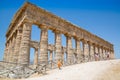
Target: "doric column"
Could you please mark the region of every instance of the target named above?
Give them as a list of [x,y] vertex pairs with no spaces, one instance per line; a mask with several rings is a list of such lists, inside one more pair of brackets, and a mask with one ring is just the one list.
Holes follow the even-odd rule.
[[103,58],[105,61],[105,49],[103,47]]
[[66,48],[62,47],[62,62],[64,66],[65,60],[65,49]]
[[22,39],[21,38],[20,50],[18,63],[25,64],[25,65],[29,65],[29,61],[30,51],[30,46],[31,32],[31,28],[32,24],[28,23],[24,23],[23,26]]
[[34,65],[38,65],[38,49],[35,49],[34,56]]
[[94,61],[95,60],[94,55],[94,47],[92,46],[94,46],[91,42],[90,45],[90,61]]
[[114,51],[112,49],[110,52],[110,58],[113,59],[115,58]]
[[55,60],[58,61],[59,59],[62,60],[62,53],[61,40],[61,33],[59,31],[55,31],[55,49],[56,47],[55,52]]
[[97,46],[98,51],[99,61],[100,59],[100,48],[101,47]]
[[18,58],[20,51],[19,53],[21,40],[22,34],[22,27],[19,27],[16,32],[16,38],[14,50],[14,54],[13,57],[14,55],[13,59],[14,61],[13,62],[17,63],[18,61],[19,56]]
[[5,48],[3,61],[7,61],[8,53],[8,43],[6,41],[6,47]]
[[39,65],[40,64],[47,64],[48,62],[48,30],[45,25],[42,25],[41,28],[41,32],[40,45],[40,54],[38,58]]
[[84,58],[85,62],[89,61],[89,46],[87,42],[87,41],[84,40],[83,42],[84,44],[83,43],[84,47],[83,51],[84,49]]
[[15,43],[16,39],[15,41],[15,35],[14,35],[12,40],[11,51],[11,62],[14,62],[14,53]]
[[71,36],[66,35],[68,36],[66,36],[67,40],[66,39],[67,43],[66,41],[67,47],[67,61],[70,65],[73,61],[72,56],[72,40]]
[[106,59],[108,59],[109,50],[107,48],[106,51]]
[[81,43],[81,50],[80,61],[83,62],[84,62],[84,58],[85,60],[84,55],[84,43],[82,38]]
[[64,50],[62,53],[62,60],[63,66],[65,61],[64,56]]
[[95,59],[96,61],[100,60],[99,48],[98,45],[95,45]]
[[101,49],[101,59],[104,60],[103,48],[102,46]]
[[50,51],[50,61],[53,61],[53,51]]
[[9,62],[9,55],[10,57],[9,53],[9,49],[10,41],[8,41],[7,44],[7,52],[6,61]]
[[11,40],[9,40],[9,44],[8,53],[8,62],[11,62]]
[[95,53],[98,53],[98,46],[95,46]]
[[107,59],[106,55],[107,53],[107,49],[105,49],[105,56],[104,54],[105,60]]
[[77,58],[77,62],[80,62],[81,51],[80,46],[80,40],[78,39],[76,39],[76,48]]
[[100,60],[104,59],[102,57],[102,48],[101,47],[99,48]]
[[13,38],[12,36],[11,40],[10,44],[11,42],[10,47],[10,57],[9,62],[12,62],[13,58],[13,52],[14,54],[13,49]]

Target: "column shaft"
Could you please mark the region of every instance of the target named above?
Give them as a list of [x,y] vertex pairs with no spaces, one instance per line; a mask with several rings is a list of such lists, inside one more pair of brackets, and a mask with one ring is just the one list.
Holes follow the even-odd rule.
[[53,51],[50,51],[50,61],[53,61]]
[[103,58],[105,61],[105,49],[103,47]]
[[38,49],[35,49],[34,56],[34,65],[38,65]]
[[100,60],[102,60],[102,48],[101,47],[99,48]]
[[70,65],[73,61],[72,56],[72,41],[71,37],[67,36],[67,43],[66,41],[67,45],[67,59],[68,59],[67,61]]
[[98,53],[98,48],[99,47],[95,46],[95,53]]
[[30,45],[31,33],[31,28],[32,24],[28,23],[24,23],[23,26],[23,30],[21,42],[20,46],[20,50],[18,63],[25,64],[25,65],[29,65],[30,49]]
[[90,44],[90,60],[93,61],[95,60],[94,55],[94,48],[92,44]]
[[81,57],[80,53],[81,55],[80,44],[80,40],[76,40],[76,47],[77,57],[77,61],[79,64],[80,60],[80,55]]
[[114,51],[110,51],[110,58],[113,59],[115,58]]
[[20,51],[20,46],[22,34],[22,29],[20,28],[18,28],[16,36],[16,38],[14,50],[14,54],[13,57],[14,55],[13,59],[16,64],[18,61],[19,56],[18,58],[20,52],[19,49]]
[[15,36],[13,36],[12,44],[11,47],[12,47],[11,52],[11,62],[14,62],[14,55],[15,43],[16,39],[15,41]]
[[4,52],[4,56],[3,60],[6,61],[7,61],[8,53],[8,43],[6,43],[5,51]]
[[41,28],[41,34],[40,47],[40,54],[38,58],[39,63],[43,64],[47,64],[48,60],[48,32],[47,28],[43,28],[45,27]]
[[55,55],[55,60],[58,61],[59,59],[62,60],[62,53],[61,40],[61,33],[58,31],[56,31],[55,34],[55,48],[56,46]]
[[89,46],[87,42],[85,40],[84,43],[84,59],[86,63],[89,59]]
[[9,63],[10,61],[11,63],[11,39],[9,42],[8,54],[8,58],[7,58]]

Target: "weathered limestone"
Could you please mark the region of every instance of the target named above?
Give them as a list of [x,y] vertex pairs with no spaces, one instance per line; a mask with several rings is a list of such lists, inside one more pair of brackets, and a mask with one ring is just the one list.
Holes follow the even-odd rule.
[[8,62],[11,62],[11,56],[12,58],[11,53],[11,41],[10,39],[9,44],[8,55]]
[[21,63],[27,65],[29,64],[29,59],[30,53],[29,55],[30,51],[30,46],[28,45],[30,45],[31,31],[31,26],[33,26],[29,23],[24,23],[23,26],[22,39],[21,38],[20,50],[18,63]]
[[55,31],[55,49],[56,47],[55,56],[55,60],[58,61],[58,60],[62,60],[62,52],[61,39],[61,33],[59,31]]
[[4,52],[4,56],[3,60],[7,62],[8,60],[8,44],[7,42],[6,47]]
[[83,43],[84,47],[84,56],[85,62],[89,61],[89,46],[87,42],[88,41],[83,41],[84,45]]
[[110,51],[110,58],[113,59],[115,58],[114,51]]
[[53,61],[53,51],[50,51],[50,61]]
[[12,46],[11,53],[11,62],[14,62],[14,52],[15,46],[14,48],[15,44],[15,40],[16,42],[15,37],[14,35],[13,37],[12,44],[11,48]]
[[38,65],[38,49],[35,49],[34,56],[34,65]]
[[72,54],[72,40],[71,36],[66,36],[67,38],[67,43],[66,41],[67,45],[67,60],[68,58],[67,62],[70,64],[73,63]]
[[[66,62],[69,64],[91,61],[95,60],[95,53],[98,53],[99,57],[99,60],[105,60],[107,59],[107,55],[109,52],[110,56],[110,60],[114,58],[114,53],[113,44],[112,44],[93,34],[79,27],[74,25],[69,22],[46,11],[28,2],[27,1],[15,15],[10,25],[6,34],[6,46],[4,54],[4,61],[11,62],[19,64],[22,64],[29,65],[30,61],[30,49],[31,47],[35,49],[34,65],[43,64],[47,64],[48,62],[48,56],[52,62],[54,58],[55,60],[55,62],[59,60],[59,59],[64,61],[64,53],[66,53]],[[39,42],[33,41],[31,39],[31,29],[32,25],[36,25],[41,29],[41,33],[40,37],[41,37]],[[50,30],[54,32],[55,34],[55,44],[51,45],[52,44],[48,44],[48,30]],[[61,39],[62,37],[61,36],[63,33],[66,37],[66,47],[63,47],[61,43],[62,43]],[[76,44],[76,49],[72,48],[72,38],[75,38]],[[52,53],[55,52],[55,56],[53,59],[53,57]],[[48,51],[50,51],[50,56],[49,56],[48,55]],[[83,44],[82,46],[80,45]]]
[[22,35],[22,27],[20,27],[16,32],[16,37],[15,46],[13,58],[14,61],[12,62],[17,63],[18,62],[18,58],[20,50],[19,52],[20,48],[20,46]]
[[94,61],[94,47],[92,46],[95,46],[91,43],[89,43],[90,49],[90,61]]
[[40,51],[39,58],[38,59],[40,64],[44,64],[43,63],[47,64],[48,60],[48,32],[47,28],[43,28],[47,26],[42,25],[41,28],[41,34],[40,47]]
[[103,53],[101,47],[99,47],[99,48],[100,60],[104,59],[102,57]]
[[80,40],[78,39],[76,39],[76,47],[77,59],[78,63],[80,63],[81,50],[80,47]]
[[104,61],[106,56],[105,55],[106,52],[104,48],[103,49],[103,57]]

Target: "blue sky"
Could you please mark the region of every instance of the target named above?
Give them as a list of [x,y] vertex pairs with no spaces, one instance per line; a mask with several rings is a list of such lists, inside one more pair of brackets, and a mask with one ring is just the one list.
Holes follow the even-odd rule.
[[[63,0],[65,1],[59,0],[29,0],[29,2],[30,2],[37,5],[38,6],[50,12],[51,12],[56,15],[61,17],[66,20],[69,21],[74,24],[79,26],[84,29],[85,29],[98,36],[110,42],[115,45],[114,46],[115,54],[116,58],[120,58],[120,36],[119,38],[120,32],[119,34],[120,26],[120,0]],[[5,34],[12,19],[14,14],[15,14],[20,7],[24,4],[25,0],[1,0],[0,3],[0,37],[1,35],[0,42],[0,59],[1,61],[3,56],[5,44]],[[62,44],[64,44],[63,42]]]

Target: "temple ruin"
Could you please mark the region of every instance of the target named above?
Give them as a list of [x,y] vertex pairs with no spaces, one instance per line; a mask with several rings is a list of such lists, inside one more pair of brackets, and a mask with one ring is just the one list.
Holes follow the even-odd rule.
[[[6,45],[4,53],[4,59],[2,59],[6,62],[11,62],[19,64],[20,63],[27,65],[31,64],[30,63],[30,49],[31,47],[35,49],[34,63],[35,65],[42,64],[47,64],[48,62],[48,57],[49,57],[51,61],[55,61],[60,60],[64,61],[64,54],[62,53],[66,53],[67,54],[66,61],[67,59],[66,63],[73,64],[74,62],[81,63],[81,62],[94,61],[95,59],[95,54],[96,52],[98,57],[99,55],[99,60],[105,60],[107,59],[107,55],[109,55],[109,59],[113,59],[114,57],[114,53],[113,44],[81,28],[75,25],[74,25],[67,21],[55,15],[28,2],[26,2],[17,12],[14,17],[7,31],[6,36]],[[32,25],[37,25],[39,29],[41,29],[40,41],[39,42],[31,40],[31,35]],[[55,43],[54,45],[50,44],[48,44],[48,30],[51,30],[55,35]],[[66,37],[66,47],[63,47],[61,44],[61,36],[63,33]],[[74,38],[76,43],[76,48],[72,48],[72,38]],[[55,53],[54,60],[53,59],[53,50]],[[49,56],[48,55],[48,51],[50,51],[50,56]],[[82,42],[82,46],[80,45]]]

